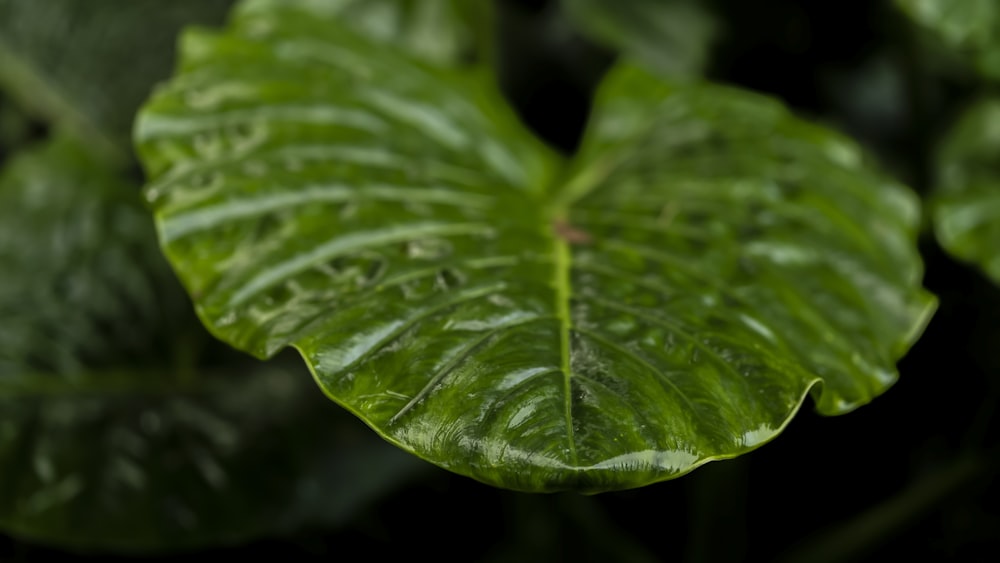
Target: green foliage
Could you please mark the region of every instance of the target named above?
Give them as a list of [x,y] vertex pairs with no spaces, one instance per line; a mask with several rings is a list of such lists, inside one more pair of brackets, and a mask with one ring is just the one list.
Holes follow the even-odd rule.
[[[921,334],[938,300],[923,288],[917,227],[931,224],[943,248],[1000,282],[1000,99],[982,92],[938,146],[927,223],[914,193],[883,174],[852,140],[798,118],[775,99],[700,79],[723,60],[712,48],[730,33],[713,9],[740,25],[738,3],[685,0],[564,0],[560,3],[454,0],[0,0],[0,531],[73,550],[147,554],[228,544],[345,525],[430,463],[497,487],[532,492],[621,490],[679,477],[710,461],[740,456],[778,436],[807,401],[822,415],[841,415],[873,400],[898,380],[897,363]],[[948,91],[1000,78],[1000,4],[992,0],[897,0],[893,32],[905,14],[924,32],[881,49],[874,59],[900,83],[875,95],[902,114],[951,114],[937,105]],[[512,531],[493,559],[657,560],[599,508],[602,497],[508,495]],[[844,559],[993,466],[972,455],[929,472],[871,514],[791,551],[790,557]],[[738,520],[739,491],[751,456],[683,479],[693,510],[669,509],[691,529],[685,561],[740,554],[741,543],[716,547],[717,522]],[[593,93],[579,82],[608,61],[584,36],[622,55],[597,87],[585,134],[575,154],[560,156],[520,121],[561,104],[544,98],[564,78],[583,102]],[[502,96],[497,75],[556,59],[565,78],[528,72]],[[816,40],[784,11],[774,28],[800,46]],[[988,300],[972,293],[979,339],[990,340]],[[934,389],[934,424],[947,424],[946,389]],[[912,154],[926,154],[937,124],[922,124]],[[739,66],[754,58],[739,41],[721,45]],[[963,371],[983,358],[947,354],[947,369]],[[944,69],[941,60],[965,61],[980,77]],[[924,428],[911,417],[894,426],[899,435]],[[895,164],[913,157],[905,147],[887,157]],[[404,512],[407,529],[423,529]],[[959,392],[978,393],[963,379]]]
[[568,14],[579,26],[601,41],[646,64],[651,68],[668,75],[697,76],[701,74],[708,62],[712,43],[717,33],[715,21],[702,2],[689,0],[566,0],[564,4]]
[[156,210],[162,244],[211,331],[233,345],[265,359],[289,344],[301,352],[328,394],[397,445],[448,469],[500,486],[527,491],[601,491],[635,487],[680,475],[710,460],[736,456],[775,437],[812,389],[820,412],[837,415],[867,402],[896,380],[895,363],[923,328],[935,301],[920,289],[921,267],[914,243],[919,212],[914,196],[867,167],[853,143],[796,119],[776,102],[735,90],[671,84],[626,64],[613,71],[599,93],[590,129],[578,157],[565,164],[523,130],[484,74],[417,62],[383,38],[312,3],[247,2],[224,34],[190,33],[184,37],[179,74],[145,108],[136,127],[139,151],[152,180],[146,194]]
[[271,24],[266,21],[269,13],[292,13],[304,10],[310,11],[325,19],[333,18],[349,22],[364,33],[393,44],[418,56],[437,63],[452,63],[458,61],[471,61],[487,55],[484,40],[489,38],[491,9],[488,2],[461,0],[252,0],[241,3],[239,10],[244,18],[253,18],[255,29],[265,35]]
[[359,506],[414,469],[390,449],[358,439],[357,430],[317,395],[308,375],[277,364],[264,366],[247,361],[220,363],[220,353],[200,327],[158,252],[152,226],[135,189],[74,143],[61,138],[44,147],[15,157],[0,176],[0,271],[18,273],[0,278],[0,513],[0,525],[17,535],[79,547],[124,550],[176,549],[295,530],[305,523],[338,524]]
[[968,59],[985,76],[995,79],[1000,79],[1000,4],[994,0],[896,0],[897,4],[920,25],[936,34],[946,45]]
[[77,0],[0,0],[0,86],[33,113],[75,133],[89,144],[122,158],[127,156],[133,116],[154,83],[169,76],[176,35],[182,26],[193,23],[219,24],[234,0],[102,0],[81,2]]
[[945,140],[938,154],[938,189],[934,210],[935,229],[942,245],[957,257],[977,264],[994,280],[1000,283],[1000,159],[1000,99],[989,98],[980,101],[963,114],[954,128]]

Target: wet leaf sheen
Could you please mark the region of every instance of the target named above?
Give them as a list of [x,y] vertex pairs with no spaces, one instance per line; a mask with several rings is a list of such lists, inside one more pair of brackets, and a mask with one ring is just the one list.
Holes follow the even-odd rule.
[[780,104],[753,94],[713,86],[668,84],[635,67],[617,67],[602,86],[581,154],[564,164],[521,127],[487,75],[420,60],[348,23],[317,2],[246,1],[225,33],[188,33],[179,74],[148,104],[140,118],[136,141],[152,181],[145,192],[156,210],[162,244],[213,333],[240,348],[264,358],[289,345],[299,349],[327,393],[397,445],[446,468],[495,485],[529,491],[624,489],[678,476],[709,460],[732,457],[756,447],[778,434],[811,390],[821,413],[841,414],[871,400],[896,380],[895,362],[917,337],[934,305],[920,286],[921,266],[914,244],[918,207],[909,192],[866,167],[855,146],[824,129],[796,120]]

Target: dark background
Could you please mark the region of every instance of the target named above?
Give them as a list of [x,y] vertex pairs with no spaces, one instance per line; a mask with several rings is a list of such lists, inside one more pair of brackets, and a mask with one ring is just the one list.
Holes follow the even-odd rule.
[[[233,557],[321,560],[401,557],[442,561],[875,561],[913,558],[935,561],[993,561],[1000,545],[1000,512],[997,507],[998,424],[995,416],[1000,368],[1000,291],[975,270],[946,256],[927,233],[921,243],[927,269],[926,286],[941,299],[939,310],[922,338],[900,364],[901,380],[888,393],[854,413],[834,418],[818,417],[807,405],[779,439],[737,460],[709,464],[688,476],[638,490],[587,497],[572,495],[533,496],[500,491],[431,467],[414,485],[359,514],[354,523],[339,531],[307,530],[295,537],[151,560],[207,561]],[[886,169],[925,195],[933,181],[933,149],[953,118],[983,90],[969,74],[936,65],[929,46],[886,1],[713,0],[722,25],[708,72],[710,78],[778,96],[801,114],[847,132],[866,145]],[[503,85],[527,123],[555,146],[572,153],[587,118],[590,91],[615,55],[577,38],[554,45],[545,36],[556,6],[545,0],[502,0],[501,22]],[[106,557],[73,555],[0,537],[0,561],[107,561]],[[21,143],[46,136],[43,125],[28,122],[6,140]],[[0,157],[15,147],[0,147]]]

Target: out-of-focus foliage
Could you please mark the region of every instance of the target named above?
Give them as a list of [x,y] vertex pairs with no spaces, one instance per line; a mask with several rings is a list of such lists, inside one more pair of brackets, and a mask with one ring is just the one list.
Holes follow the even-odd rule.
[[9,152],[24,143],[30,137],[32,125],[30,118],[22,111],[8,100],[1,90],[0,92],[0,167]]
[[948,45],[972,63],[984,75],[995,80],[1000,80],[1000,3],[995,0],[896,0],[897,4],[921,26],[932,31]]
[[0,84],[13,99],[39,117],[72,131],[91,145],[122,158],[128,155],[132,121],[135,111],[149,94],[154,84],[168,76],[172,66],[176,35],[183,26],[194,23],[220,24],[234,0],[0,0]]
[[936,230],[942,245],[959,258],[975,263],[1000,284],[1000,98],[989,98],[980,101],[967,110],[944,141],[937,158],[938,169],[937,190],[934,212]]
[[244,360],[228,360],[199,325],[156,248],[152,224],[134,189],[72,141],[61,139],[13,158],[0,176],[0,356],[0,528],[22,537],[78,548],[150,551],[218,544],[295,530],[305,524],[335,525],[344,522],[365,503],[392,490],[391,486],[416,468],[409,458],[360,430],[324,400],[307,374],[276,363],[266,366]]
[[598,40],[623,52],[627,57],[636,59],[663,74],[670,76],[696,76],[702,73],[708,63],[711,47],[717,33],[717,26],[705,3],[697,0],[564,0],[563,5],[571,19],[581,28]]
[[[348,21],[358,29],[380,40],[392,43],[418,57],[440,64],[478,61],[489,56],[492,33],[492,2],[480,0],[253,0],[239,5],[239,11],[247,17],[255,13],[279,13],[283,11],[311,10],[323,17]],[[256,18],[257,32],[265,34],[270,25],[265,18]]]

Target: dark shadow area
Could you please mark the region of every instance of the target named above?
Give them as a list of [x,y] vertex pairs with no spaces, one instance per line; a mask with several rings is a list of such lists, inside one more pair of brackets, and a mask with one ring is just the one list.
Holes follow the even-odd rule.
[[614,60],[614,53],[590,42],[570,30],[557,2],[550,0],[499,0],[497,4],[501,88],[527,126],[554,148],[565,154],[572,154],[578,147],[588,119],[594,90],[606,70]]

